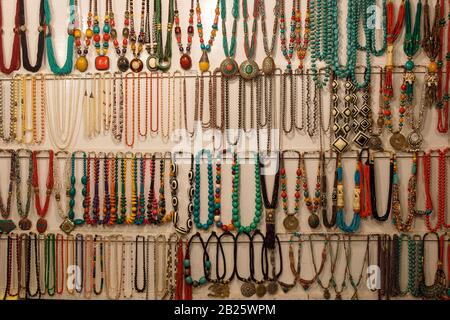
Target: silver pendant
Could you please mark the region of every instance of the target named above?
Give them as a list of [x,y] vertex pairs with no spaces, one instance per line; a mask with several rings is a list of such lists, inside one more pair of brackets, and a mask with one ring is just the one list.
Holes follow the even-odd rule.
[[399,132],[396,132],[391,136],[390,141],[391,146],[397,151],[401,151],[405,149],[407,142],[405,136]]
[[412,150],[419,150],[421,145],[423,141],[423,137],[420,132],[416,131],[414,131],[410,133],[407,138],[408,143]]
[[158,69],[159,62],[159,58],[155,55],[151,53],[147,60],[146,64],[149,71],[157,71]]
[[370,149],[376,151],[381,151],[383,150],[383,146],[382,141],[378,135],[372,135],[369,140],[368,143],[369,150]]
[[254,284],[255,283],[249,282],[244,282],[241,286],[241,292],[244,297],[252,297],[256,292],[256,288]]
[[268,56],[264,58],[262,65],[262,70],[265,75],[271,75],[275,72],[276,66],[274,59],[270,56]]

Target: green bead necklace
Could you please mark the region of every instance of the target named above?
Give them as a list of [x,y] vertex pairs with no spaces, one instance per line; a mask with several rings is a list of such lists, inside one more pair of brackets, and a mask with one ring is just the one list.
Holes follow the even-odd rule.
[[244,232],[250,232],[255,230],[258,226],[260,222],[262,213],[262,201],[260,179],[260,161],[259,154],[255,153],[254,161],[255,163],[255,210],[253,219],[250,225],[244,227],[241,223],[240,216],[240,199],[239,201],[240,193],[240,166],[238,157],[235,158],[232,167],[232,177],[233,175],[232,184],[232,214],[234,227],[238,230],[239,233]]
[[[75,174],[76,166],[76,156],[78,152],[74,152],[72,155],[72,165],[70,182],[69,197],[69,207],[68,218],[74,222],[75,226],[83,225],[85,219],[79,218],[75,218],[75,208],[76,200],[75,202],[76,194],[76,172]],[[83,186],[82,192],[83,196],[86,194],[86,184],[87,180],[86,176],[87,166],[87,156],[85,152],[79,151],[82,155],[83,161],[83,175],[81,179],[81,182]]]
[[231,39],[229,44],[227,35],[226,22],[226,0],[221,0],[221,8],[222,32],[223,38],[222,40],[223,48],[226,58],[222,62],[220,66],[220,70],[223,76],[227,77],[231,77],[235,76],[238,71],[238,65],[234,58],[235,57],[237,41],[237,21],[239,17],[239,0],[233,0],[232,14],[233,18],[233,22]]
[[161,0],[156,0],[155,3],[154,19],[155,23],[154,28],[156,27],[156,34],[157,51],[158,61],[158,69],[165,72],[170,69],[171,64],[172,50],[172,32],[174,20],[174,0],[169,0],[168,9],[168,17],[166,39],[166,44],[164,48],[163,44],[162,23],[162,5]]
[[[48,234],[45,239],[45,287],[49,296],[54,296],[56,289],[56,263],[55,240],[55,234]],[[54,284],[50,285],[50,278],[52,278],[53,283]],[[50,271],[51,270],[52,274],[50,277]]]

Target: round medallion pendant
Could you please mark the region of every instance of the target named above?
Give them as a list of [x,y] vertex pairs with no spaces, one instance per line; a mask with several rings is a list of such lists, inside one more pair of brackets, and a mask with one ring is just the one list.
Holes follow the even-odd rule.
[[228,57],[224,60],[223,60],[220,66],[220,70],[223,76],[228,77],[232,77],[236,75],[238,71],[239,68],[236,61],[232,58]]
[[325,289],[324,292],[323,297],[324,295],[324,299],[329,300],[331,297],[331,295],[328,289]]
[[254,284],[250,282],[244,282],[241,286],[241,292],[244,297],[251,297],[256,293],[256,289]]
[[278,291],[278,285],[277,281],[270,281],[267,287],[267,292],[272,295],[276,294]]
[[85,72],[88,68],[88,61],[85,56],[81,56],[77,58],[75,65],[76,69],[81,72]]
[[192,60],[189,54],[183,54],[180,58],[180,67],[181,65],[182,69],[187,70],[191,69],[192,65]]
[[409,145],[413,150],[417,150],[421,148],[420,147],[423,141],[423,137],[420,132],[414,131],[408,135],[407,140]]
[[130,65],[129,61],[126,57],[120,56],[117,62],[117,66],[118,68],[121,72],[125,72],[129,69]]
[[316,229],[318,226],[319,228],[320,220],[318,215],[313,213],[313,214],[310,215],[308,219],[308,223],[311,228]]
[[159,60],[158,67],[158,69],[164,72],[168,71],[170,69],[171,65],[171,60],[169,59],[165,59],[163,60]]
[[289,215],[284,218],[283,222],[284,228],[285,226],[286,231],[291,232],[295,231],[298,229],[299,223],[298,219],[296,216],[292,215]]
[[255,78],[258,74],[259,72],[259,68],[257,64],[254,60],[245,60],[240,66],[239,72],[242,78],[246,80],[251,80]]
[[368,145],[369,149],[377,151],[382,151],[383,149],[382,141],[378,135],[375,135],[371,136],[368,142]]
[[32,222],[27,218],[22,218],[19,222],[19,227],[21,230],[26,231],[30,230],[32,226]]
[[134,58],[130,63],[130,68],[133,72],[138,73],[142,71],[144,66],[142,61],[140,59],[136,58]]
[[39,218],[37,222],[36,228],[37,230],[40,234],[44,233],[47,229],[47,221],[43,218]]
[[262,297],[266,294],[267,290],[264,284],[258,284],[256,288],[256,294],[258,297]]
[[272,75],[275,71],[276,66],[275,63],[274,59],[270,56],[268,56],[264,58],[262,65],[262,70],[265,75]]
[[406,146],[407,142],[405,136],[398,132],[396,133],[395,133],[391,136],[390,141],[391,146],[397,151],[402,151]]
[[108,70],[110,65],[110,61],[108,56],[97,56],[95,60],[95,66],[98,71],[103,71]]
[[156,71],[158,70],[159,58],[155,55],[150,55],[147,60],[147,67],[149,71]]

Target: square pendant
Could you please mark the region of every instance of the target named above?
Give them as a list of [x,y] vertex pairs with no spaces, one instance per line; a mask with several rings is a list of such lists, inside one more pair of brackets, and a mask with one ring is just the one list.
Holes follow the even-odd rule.
[[337,152],[342,153],[349,145],[348,141],[342,137],[338,137],[333,143],[333,146]]
[[366,135],[363,131],[359,131],[356,136],[355,136],[353,140],[360,148],[364,148],[367,144],[369,140],[369,136]]
[[60,229],[68,235],[75,229],[75,225],[73,221],[68,218],[65,218],[65,219],[60,226]]

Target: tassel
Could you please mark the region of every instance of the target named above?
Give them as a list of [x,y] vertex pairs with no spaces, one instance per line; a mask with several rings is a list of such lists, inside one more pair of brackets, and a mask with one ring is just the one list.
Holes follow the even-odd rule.
[[[192,284],[190,284],[184,283],[184,299],[182,300],[191,300],[193,299],[192,292]],[[184,267],[183,270],[183,277],[182,281],[184,282],[185,281],[184,276]],[[185,244],[188,246],[188,243]],[[189,258],[188,256],[187,258]]]
[[393,79],[392,72],[392,67],[387,67],[385,73],[384,90],[384,96],[389,99],[393,97],[393,90],[392,81],[393,83],[392,77]]
[[438,93],[438,81],[437,74],[434,72],[428,72],[425,78],[426,87],[425,98],[426,106],[431,107],[437,103]]
[[177,255],[177,268],[176,283],[176,287],[175,300],[183,300],[183,295],[184,275],[184,267],[183,260],[184,262],[183,245],[183,241],[181,238],[178,242]]

